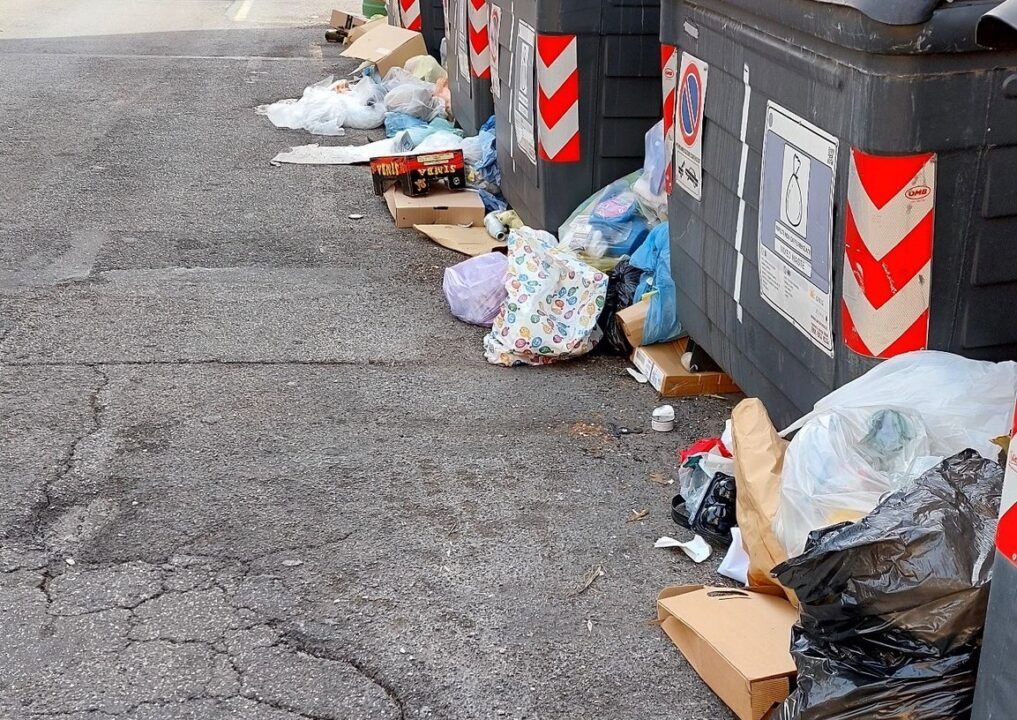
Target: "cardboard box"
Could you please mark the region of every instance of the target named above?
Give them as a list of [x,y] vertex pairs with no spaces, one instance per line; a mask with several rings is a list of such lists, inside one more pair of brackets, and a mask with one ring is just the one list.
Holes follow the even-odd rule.
[[331,14],[330,25],[331,28],[349,30],[355,27],[363,25],[367,22],[366,17],[359,15],[345,12],[337,10],[333,10]]
[[645,322],[650,304],[650,300],[643,300],[617,312],[616,317],[618,323],[629,344],[635,349],[643,344]]
[[379,22],[350,44],[348,48],[341,53],[342,56],[359,59],[377,66],[379,73],[383,76],[394,67],[403,67],[406,61],[413,57],[428,54],[421,33],[419,33]]
[[739,388],[728,375],[722,372],[690,372],[683,367],[681,359],[687,345],[687,337],[671,342],[638,347],[633,352],[632,361],[638,370],[648,378],[651,385],[664,397],[678,397],[739,392]]
[[788,696],[797,671],[790,653],[791,631],[798,613],[783,596],[760,592],[693,585],[667,588],[658,595],[658,618],[662,628],[705,682],[734,712],[740,720],[760,720]]
[[394,186],[385,191],[384,198],[397,227],[408,228],[418,225],[445,224],[460,225],[482,225],[485,212],[484,205],[479,195],[472,191],[466,190],[454,192],[437,188],[426,196],[408,197]]

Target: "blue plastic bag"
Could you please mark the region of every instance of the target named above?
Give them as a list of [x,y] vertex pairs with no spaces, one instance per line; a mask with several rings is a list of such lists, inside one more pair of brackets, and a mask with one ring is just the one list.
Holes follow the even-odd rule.
[[671,274],[669,224],[662,223],[650,231],[645,241],[632,255],[629,261],[630,265],[640,268],[644,273],[635,293],[635,297],[637,301],[647,293],[652,292],[644,326],[643,344],[647,345],[672,340],[683,334],[681,325],[677,315],[676,298],[676,287]]

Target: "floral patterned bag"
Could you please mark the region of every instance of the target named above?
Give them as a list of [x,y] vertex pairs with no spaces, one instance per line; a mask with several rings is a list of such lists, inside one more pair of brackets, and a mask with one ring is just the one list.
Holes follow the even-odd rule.
[[582,355],[592,350],[602,335],[596,323],[605,303],[608,277],[583,261],[549,233],[526,227],[511,231],[509,238],[509,261],[505,287],[508,294],[490,332],[484,339],[485,356],[489,363],[508,366],[521,364],[540,365]]

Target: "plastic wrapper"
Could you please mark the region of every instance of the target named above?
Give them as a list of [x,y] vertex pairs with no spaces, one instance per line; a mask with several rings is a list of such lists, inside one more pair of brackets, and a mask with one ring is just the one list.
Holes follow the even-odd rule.
[[508,263],[506,256],[498,251],[474,257],[446,269],[443,281],[443,290],[452,314],[461,320],[475,325],[490,326],[498,314],[507,295],[505,288],[505,279]]
[[343,134],[344,127],[369,129],[381,126],[384,120],[386,110],[383,100],[382,88],[371,78],[365,77],[347,90],[340,92],[340,85],[330,77],[323,81],[307,87],[301,98],[294,100],[283,100],[258,109],[277,127],[306,130],[312,134],[333,136]]
[[630,263],[644,271],[635,295],[637,300],[652,292],[644,326],[643,345],[669,341],[681,336],[683,330],[677,314],[677,291],[671,272],[669,227],[666,222],[655,227],[649,234],[646,240],[632,255]]
[[781,583],[796,593],[802,614],[793,634],[792,652],[798,671],[798,687],[782,707],[781,720],[901,719],[952,720],[968,717],[972,701],[994,553],[994,539],[1003,473],[999,465],[970,449],[948,458],[888,497],[862,520],[813,532],[805,553],[776,566],[774,573]]
[[580,260],[573,251],[562,245],[549,233],[524,227],[510,232],[508,241],[509,267],[506,283],[507,297],[490,333],[484,338],[485,358],[494,365],[542,365],[587,354],[602,337],[596,322],[605,302],[608,277]]
[[403,149],[409,141],[404,136],[414,133],[412,129],[396,137],[400,151],[412,151],[417,154],[447,150],[456,150],[462,148],[462,137],[455,133],[446,131],[436,131],[428,134],[414,146]]
[[786,453],[782,475],[781,502],[773,526],[790,556],[802,552],[809,532],[837,522],[854,520],[870,511],[884,494],[896,490],[942,458],[972,447],[985,457],[996,458],[1000,450],[992,440],[1008,433],[1014,395],[1017,391],[1017,362],[994,363],[966,359],[949,353],[922,351],[893,357],[817,402],[814,410],[785,431],[799,430]]
[[604,308],[599,317],[598,323],[604,335],[605,342],[600,347],[609,349],[620,355],[627,356],[632,350],[616,318],[616,313],[634,303],[636,289],[642,274],[641,270],[630,265],[627,258],[621,258],[615,266],[607,272],[609,280]]
[[445,115],[445,106],[443,101],[435,96],[435,85],[418,79],[407,74],[408,77],[395,75],[400,68],[393,68],[386,76],[384,87],[388,89],[383,99],[385,106],[389,111],[402,113],[428,122],[434,119]]

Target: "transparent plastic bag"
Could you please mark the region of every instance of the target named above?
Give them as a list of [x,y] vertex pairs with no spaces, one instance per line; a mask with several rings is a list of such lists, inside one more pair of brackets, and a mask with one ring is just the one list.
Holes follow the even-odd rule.
[[429,122],[434,119],[445,115],[445,105],[440,98],[435,97],[433,84],[414,79],[397,85],[388,91],[384,98],[384,104],[389,111],[404,113],[412,117],[416,117]]
[[664,176],[667,160],[667,153],[665,149],[665,140],[663,126],[663,121],[660,121],[645,134],[644,143],[644,161],[642,178],[648,185],[650,195],[658,195],[663,192]]
[[346,101],[347,109],[344,127],[356,129],[373,129],[383,125],[387,108],[384,103],[384,89],[370,77],[364,77],[341,96]]
[[404,63],[404,69],[413,76],[421,80],[433,83],[442,78],[447,78],[447,73],[440,63],[429,55],[419,55],[411,58]]
[[344,134],[344,127],[369,129],[381,126],[385,115],[382,90],[373,79],[366,77],[345,91],[342,86],[330,77],[306,88],[301,98],[294,100],[283,100],[264,107],[263,112],[276,127],[303,129],[313,134],[333,136]]
[[899,489],[908,481],[938,463],[941,458],[930,457],[929,437],[921,416],[911,411],[886,408],[843,408],[814,416],[795,436],[786,453],[781,479],[781,501],[774,522],[774,530],[791,558],[804,552],[809,532],[843,522],[854,522],[873,510],[884,496]]
[[505,280],[508,263],[506,256],[498,252],[493,252],[468,259],[445,270],[443,282],[443,290],[453,315],[468,323],[489,327],[497,316],[506,297]]
[[834,391],[816,403],[814,410],[784,431],[785,435],[802,427],[818,414],[834,410],[891,407],[913,412],[923,420],[928,433],[931,455],[947,457],[967,448],[974,448],[984,457],[995,459],[1000,449],[991,441],[1010,432],[1008,420],[1013,414],[1013,398],[1017,392],[1017,363],[1011,361],[996,363],[968,359],[949,353],[933,351],[918,351],[901,355],[883,362],[859,378]]
[[581,251],[592,258],[617,257],[633,253],[646,237],[649,227],[641,212],[640,205],[631,185],[638,178],[637,174],[613,182],[590,199],[560,228],[560,237],[572,250]]

